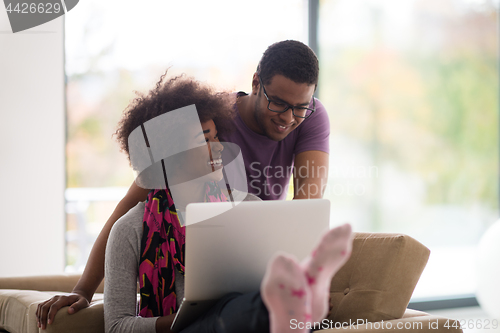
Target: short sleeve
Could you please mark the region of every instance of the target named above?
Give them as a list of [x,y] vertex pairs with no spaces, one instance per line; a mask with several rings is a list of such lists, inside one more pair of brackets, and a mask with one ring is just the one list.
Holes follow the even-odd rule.
[[330,125],[328,115],[322,103],[317,99],[315,99],[316,105],[316,111],[308,118],[303,121],[297,129],[298,132],[294,150],[295,155],[305,151],[317,150],[329,153],[329,145]]

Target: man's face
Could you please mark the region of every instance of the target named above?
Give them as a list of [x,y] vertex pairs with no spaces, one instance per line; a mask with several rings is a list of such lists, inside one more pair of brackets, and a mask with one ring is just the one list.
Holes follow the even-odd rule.
[[[254,118],[262,134],[275,141],[281,141],[305,119],[294,116],[291,108],[281,114],[268,110],[268,101],[264,95],[262,88],[260,84],[256,87],[254,83],[254,89],[258,89],[257,99],[255,103]],[[270,100],[287,104],[291,106],[309,107],[315,88],[314,84],[301,83],[297,83],[281,75],[278,74],[271,78],[270,84],[264,85],[267,95]],[[254,80],[258,79],[255,74]]]

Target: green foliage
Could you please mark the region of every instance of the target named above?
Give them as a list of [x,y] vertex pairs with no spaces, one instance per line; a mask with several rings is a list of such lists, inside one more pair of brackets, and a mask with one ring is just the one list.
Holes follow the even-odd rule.
[[464,204],[481,202],[491,207],[498,206],[498,156],[499,152],[498,129],[499,124],[498,113],[498,74],[497,59],[492,56],[468,55],[459,55],[452,58],[438,57],[423,59],[419,65],[423,78],[426,83],[426,94],[432,113],[427,122],[428,127],[438,141],[440,148],[429,162],[434,170],[441,175],[429,188],[429,202],[455,202]]

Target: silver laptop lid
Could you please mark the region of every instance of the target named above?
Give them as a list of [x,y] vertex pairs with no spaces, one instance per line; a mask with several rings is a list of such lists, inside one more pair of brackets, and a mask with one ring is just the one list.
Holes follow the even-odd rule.
[[[230,292],[250,292],[258,290],[269,260],[276,252],[281,251],[295,255],[300,261],[309,254],[324,232],[329,229],[330,203],[327,199],[309,199],[311,200],[241,202],[235,206],[231,203],[195,203],[187,205],[186,216],[187,225],[186,229],[185,268],[185,300],[199,301],[219,298]],[[201,221],[193,224],[189,221]],[[204,215],[211,218],[204,219]]]

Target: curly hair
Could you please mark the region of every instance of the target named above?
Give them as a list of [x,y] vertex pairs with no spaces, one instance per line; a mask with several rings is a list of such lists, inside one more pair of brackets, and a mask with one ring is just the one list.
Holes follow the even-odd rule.
[[290,40],[287,40],[271,44],[264,53],[257,67],[257,72],[261,78],[264,84],[270,84],[272,78],[277,74],[282,75],[297,83],[302,83],[313,84],[317,87],[319,72],[319,62],[314,52],[306,45],[298,41]]
[[160,78],[155,87],[146,95],[136,92],[137,96],[129,105],[125,110],[116,130],[115,135],[121,150],[125,152],[130,162],[129,138],[130,134],[137,128],[149,120],[166,113],[189,105],[195,104],[201,124],[212,119],[217,127],[218,135],[224,135],[232,130],[232,120],[235,114],[233,106],[235,102],[235,95],[228,92],[217,92],[209,85],[198,81],[183,74],[179,76],[173,77],[165,81],[166,71]]

